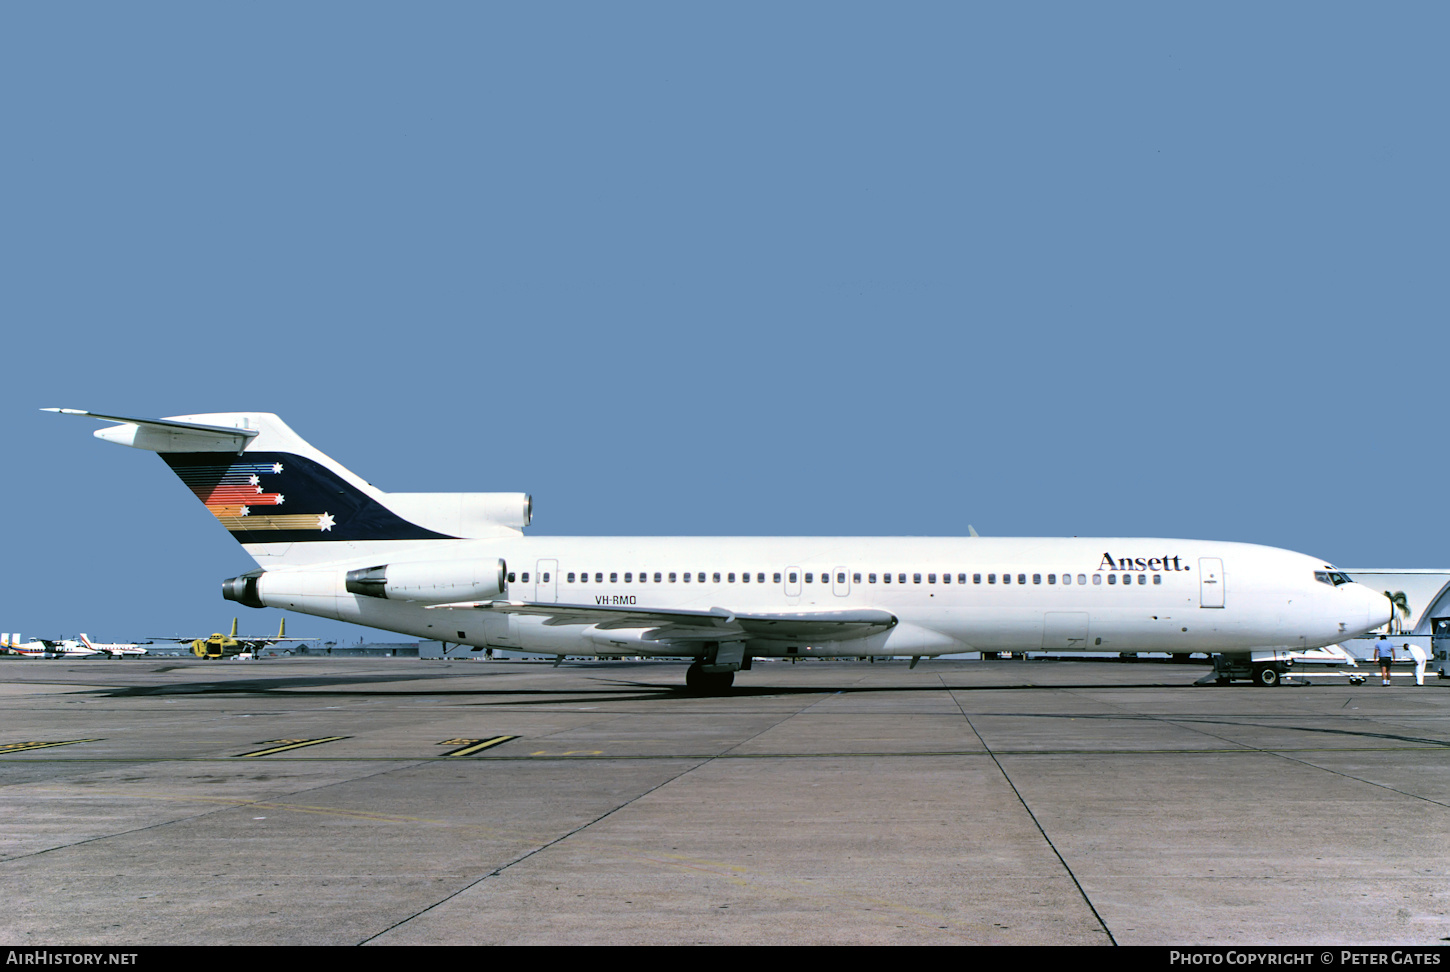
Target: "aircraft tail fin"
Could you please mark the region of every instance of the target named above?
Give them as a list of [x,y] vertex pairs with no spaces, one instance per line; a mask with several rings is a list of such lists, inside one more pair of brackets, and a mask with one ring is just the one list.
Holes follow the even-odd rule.
[[531,518],[531,499],[523,493],[388,493],[378,489],[303,440],[275,414],[256,412],[213,413],[146,419],[67,409],[46,409],[117,423],[93,433],[104,441],[156,452],[225,528],[264,566],[320,563],[363,554],[359,542],[398,541],[409,543],[517,535]]
[[229,637],[234,640],[237,638],[238,630],[238,618],[234,617]]
[[278,639],[285,639],[285,616],[283,616],[279,624]]

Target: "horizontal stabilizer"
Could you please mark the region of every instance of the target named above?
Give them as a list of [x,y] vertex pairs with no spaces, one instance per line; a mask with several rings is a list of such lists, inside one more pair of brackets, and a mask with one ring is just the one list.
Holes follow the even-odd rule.
[[259,430],[249,428],[220,426],[167,419],[155,419],[119,416],[74,409],[58,408],[47,408],[41,410],[62,414],[83,416],[123,424],[94,432],[95,437],[118,444],[159,452],[241,451],[249,440],[259,434]]

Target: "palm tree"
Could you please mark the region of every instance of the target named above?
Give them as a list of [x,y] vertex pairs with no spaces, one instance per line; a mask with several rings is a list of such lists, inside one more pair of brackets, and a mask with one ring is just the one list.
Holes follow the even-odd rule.
[[1390,602],[1392,607],[1392,613],[1389,628],[1389,634],[1396,634],[1402,633],[1402,624],[1397,614],[1407,620],[1411,613],[1406,594],[1402,591],[1393,592],[1385,591],[1384,594]]

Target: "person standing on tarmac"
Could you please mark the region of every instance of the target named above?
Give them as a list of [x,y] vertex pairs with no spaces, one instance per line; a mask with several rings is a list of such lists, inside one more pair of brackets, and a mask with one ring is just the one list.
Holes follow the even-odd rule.
[[1375,645],[1375,655],[1381,671],[1382,685],[1386,686],[1390,685],[1390,672],[1391,664],[1394,658],[1394,647],[1392,643],[1388,642],[1386,634],[1381,634]]

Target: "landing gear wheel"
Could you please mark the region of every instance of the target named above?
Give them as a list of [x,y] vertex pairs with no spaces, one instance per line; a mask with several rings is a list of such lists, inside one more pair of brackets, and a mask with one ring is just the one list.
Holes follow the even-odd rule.
[[1279,672],[1273,667],[1268,666],[1257,669],[1254,673],[1254,679],[1256,684],[1261,686],[1270,687],[1277,686],[1280,681]]
[[686,687],[691,693],[701,695],[722,695],[729,691],[733,683],[734,672],[706,673],[700,663],[696,662],[690,665],[686,673]]

